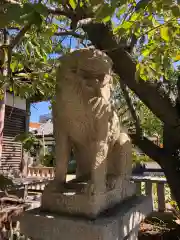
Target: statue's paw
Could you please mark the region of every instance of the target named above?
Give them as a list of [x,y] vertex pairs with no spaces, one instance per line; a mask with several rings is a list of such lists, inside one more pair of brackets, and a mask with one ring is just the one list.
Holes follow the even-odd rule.
[[117,177],[115,176],[110,175],[107,177],[106,184],[106,188],[107,190],[111,190],[115,188],[117,180]]
[[95,188],[94,184],[89,182],[83,189],[83,193],[91,196],[95,194]]

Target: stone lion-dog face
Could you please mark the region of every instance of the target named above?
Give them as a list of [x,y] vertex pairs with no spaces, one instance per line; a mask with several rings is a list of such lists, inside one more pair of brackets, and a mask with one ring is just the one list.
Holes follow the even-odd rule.
[[[97,50],[91,49],[81,49],[62,57],[60,66],[57,72],[57,84],[55,102],[53,108],[54,131],[56,143],[56,169],[55,182],[61,183],[65,181],[67,166],[69,160],[71,148],[73,148],[77,165],[77,177],[88,176],[89,181],[88,188],[91,192],[104,191],[108,186],[112,187],[114,181],[118,176],[122,175],[127,164],[126,156],[122,155],[122,150],[121,131],[118,117],[113,109],[110,101],[112,88],[112,64],[110,59],[103,53]],[[127,142],[129,142],[129,138],[126,136]]]
[[[64,57],[62,57],[60,67],[57,73],[57,83],[56,100],[59,92],[61,95],[61,102],[71,98],[75,101],[77,105],[83,105],[86,107],[92,104],[99,103],[100,99],[104,99],[104,103],[107,102],[108,106],[110,98],[112,87],[112,64],[110,60],[106,55],[99,51],[83,49],[74,52]],[[88,111],[92,110],[92,108],[88,108]],[[67,103],[70,104],[70,101]]]

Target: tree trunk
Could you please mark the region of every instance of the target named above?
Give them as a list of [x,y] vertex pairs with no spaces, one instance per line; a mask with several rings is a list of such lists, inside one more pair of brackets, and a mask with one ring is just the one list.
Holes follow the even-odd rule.
[[172,193],[174,198],[176,199],[179,209],[180,207],[180,152],[179,154],[180,148],[180,142],[173,133],[173,129],[168,125],[164,125],[163,134],[163,146],[167,153],[169,157],[168,158],[161,161],[161,166],[164,172],[166,177]]
[[84,25],[83,28],[87,34],[89,39],[95,47],[101,50],[106,52],[112,60],[113,64],[114,71],[119,75],[121,81],[123,81],[143,102],[165,125],[169,133],[166,137],[166,143],[163,149],[160,148],[147,139],[136,135],[132,136],[135,144],[150,157],[156,161],[162,168],[164,172],[172,192],[177,202],[180,208],[180,172],[179,161],[177,157],[172,154],[175,148],[177,151],[180,141],[180,117],[177,108],[173,106],[168,96],[157,88],[156,84],[149,81],[143,81],[141,78],[137,81],[135,77],[136,69],[136,64],[133,60],[129,53],[128,53],[121,47],[117,43],[110,28],[108,26],[101,23],[95,23],[91,22]]
[[87,32],[88,38],[96,48],[106,52],[108,56],[112,59],[114,71],[119,75],[121,81],[123,81],[132,91],[136,93],[139,98],[144,102],[151,111],[165,123],[170,125],[176,129],[176,133],[179,132],[179,140],[180,138],[180,120],[178,112],[176,108],[172,104],[168,96],[162,91],[158,90],[156,84],[149,81],[145,81],[141,79],[136,80],[135,74],[136,72],[136,62],[132,58],[129,53],[124,50],[123,48],[118,45],[112,32],[108,26],[101,23],[90,23],[83,26],[84,31]]
[[161,167],[166,177],[168,183],[171,190],[171,192],[177,203],[180,210],[180,160],[178,154],[174,154],[177,152],[174,150],[177,146],[178,145],[173,142],[173,138],[171,138],[171,130],[166,126],[164,129],[164,145],[168,147],[163,149],[155,145],[153,142],[146,138],[141,138],[138,136],[134,134],[130,135],[133,142],[136,145],[151,158],[157,162]]
[[176,201],[179,208],[180,210],[180,171],[178,166],[179,164],[178,160],[172,156],[171,158],[165,159],[160,163],[162,170],[163,170],[172,193],[173,197]]

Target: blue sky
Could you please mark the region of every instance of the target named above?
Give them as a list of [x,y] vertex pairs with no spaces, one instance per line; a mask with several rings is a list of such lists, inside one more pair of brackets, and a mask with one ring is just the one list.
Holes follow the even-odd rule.
[[33,122],[39,122],[39,116],[47,113],[49,113],[52,111],[49,108],[50,105],[49,102],[38,102],[40,103],[32,104],[31,106],[31,110],[30,108],[31,114],[30,121]]

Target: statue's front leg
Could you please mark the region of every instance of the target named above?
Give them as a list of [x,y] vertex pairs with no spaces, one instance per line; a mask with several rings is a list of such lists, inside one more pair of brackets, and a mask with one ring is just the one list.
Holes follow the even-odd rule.
[[55,180],[62,183],[65,182],[66,182],[66,177],[68,165],[68,162],[70,158],[70,153],[71,149],[70,144],[68,137],[69,136],[65,133],[61,132],[56,134],[56,145],[55,149],[56,153],[56,159],[55,176]]
[[124,184],[130,180],[132,169],[132,147],[131,142],[129,136],[125,133],[120,133],[120,137],[119,138],[115,143],[109,156],[108,157],[108,165],[107,184],[107,189],[110,190],[114,189],[119,181],[119,180],[123,181]]
[[91,160],[92,158],[91,164],[90,179],[85,189],[85,192],[90,195],[92,195],[105,192],[106,190],[106,173],[107,165],[106,167],[107,161],[108,144],[104,141],[101,142],[97,142],[92,144],[90,150],[89,148],[89,153],[91,153]]
[[55,134],[55,138],[56,144],[55,148],[56,156],[55,176],[54,180],[49,184],[49,187],[54,189],[52,190],[62,190],[65,182],[66,182],[66,178],[67,172],[68,164],[70,157],[70,143],[67,135],[63,132],[57,131]]

